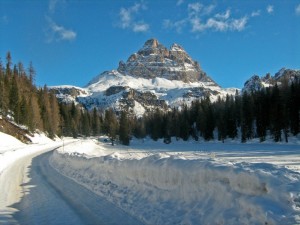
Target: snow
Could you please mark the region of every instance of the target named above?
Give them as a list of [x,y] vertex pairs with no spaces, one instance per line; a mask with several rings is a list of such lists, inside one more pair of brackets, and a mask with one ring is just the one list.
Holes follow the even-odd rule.
[[171,46],[170,51],[174,51],[185,52],[181,46],[175,43]]
[[87,92],[86,91],[86,90],[87,89],[83,88],[77,86],[71,85],[60,85],[56,86],[50,86],[47,88],[52,89],[76,89],[82,92],[83,93]]
[[3,154],[5,151],[14,150],[17,148],[21,148],[25,146],[26,145],[17,139],[7,134],[0,132],[0,141],[1,139],[0,146],[0,154]]
[[[235,140],[225,140],[225,144],[217,141],[211,142],[184,141],[172,139],[171,144],[165,145],[161,139],[155,142],[147,138],[141,140],[133,139],[130,146],[112,145],[103,141],[107,137],[102,137],[98,140],[88,139],[64,139],[65,145],[53,153],[42,156],[46,160],[50,155],[50,163],[54,169],[114,204],[118,207],[146,224],[300,224],[300,141],[299,136],[290,138],[288,143],[276,144],[270,141],[259,143],[255,140],[246,144],[240,144]],[[22,199],[32,197],[30,185],[20,186],[29,182],[29,174],[31,162],[33,157],[62,145],[62,140],[52,141],[42,134],[35,134],[32,138],[33,144],[26,145],[6,134],[0,132],[0,193],[8,193],[0,196],[0,221],[13,221],[12,215],[16,213],[16,209],[10,207],[21,200],[22,207],[28,207]],[[41,161],[39,165],[43,165],[47,162]],[[34,183],[38,187],[42,188],[38,183]],[[29,197],[23,196],[30,192]],[[82,197],[83,193],[76,193]]]
[[[139,78],[133,77],[129,75],[124,75],[116,71],[109,71],[111,72],[106,72],[97,77],[91,82],[87,88],[90,93],[94,93],[89,97],[96,99],[97,104],[103,106],[110,106],[117,107],[118,103],[118,100],[122,98],[123,91],[114,95],[106,96],[106,90],[111,87],[118,86],[129,87],[137,91],[142,92],[150,92],[156,95],[158,99],[165,100],[171,107],[180,105],[184,102],[189,104],[188,99],[181,97],[188,92],[193,88],[202,88],[207,89],[218,92],[219,94],[211,97],[211,101],[216,101],[219,95],[222,99],[228,94],[235,94],[236,89],[233,88],[229,89],[223,89],[218,86],[210,86],[213,84],[210,82],[192,82],[186,83],[182,81],[176,80],[170,80],[163,78],[158,77],[151,79]],[[140,113],[146,109],[142,110],[141,105],[137,105],[138,109],[138,113]],[[79,98],[80,101],[85,101],[85,98]],[[137,111],[137,108],[133,109]]]
[[[57,91],[58,92],[56,95],[58,98],[64,100],[62,101],[66,103],[70,103],[75,102],[73,103],[77,104],[76,98],[79,97],[87,97],[91,95],[91,93],[89,93],[88,89],[83,88],[71,85],[62,85],[58,86],[50,86],[49,89],[52,89]],[[66,93],[66,90],[76,90],[78,93],[75,97],[74,94],[67,93],[69,92],[67,91]]]
[[130,147],[120,146],[112,146],[101,141],[89,140],[83,140],[58,150],[52,155],[51,162],[52,166],[60,172],[110,201],[147,224],[300,224],[300,165],[299,138],[295,138],[290,144],[259,143],[239,144],[232,142],[224,143],[186,142],[173,140],[169,145],[163,144],[162,140],[155,142],[147,139],[143,140],[133,140]]
[[[49,164],[49,156],[53,153],[50,151],[62,145],[61,140],[52,141],[42,134],[37,134],[33,137],[35,144],[26,145],[21,143],[17,140],[10,136],[0,133],[0,147],[5,150],[0,155],[0,224],[60,224],[71,224],[75,225],[84,224],[121,224],[119,223],[133,225],[142,223],[129,215],[113,204],[108,202],[100,196],[96,195],[80,185],[69,179],[57,173]],[[71,142],[78,142],[78,140],[68,139],[62,140],[66,145]],[[8,142],[10,149],[5,149],[4,142],[4,137]],[[90,145],[86,142],[86,151]],[[23,148],[17,149],[20,145]]]
[[138,117],[142,117],[144,115],[145,111],[145,109],[139,102],[135,101],[134,102],[134,106],[133,110],[135,115]]
[[[9,214],[13,213],[15,210],[9,207],[14,203],[18,202],[25,193],[25,192],[20,185],[23,183],[26,183],[26,178],[23,177],[23,174],[25,174],[29,167],[32,156],[39,154],[43,152],[48,151],[61,146],[61,141],[53,141],[48,138],[42,134],[35,134],[34,137],[30,137],[32,140],[33,144],[24,144],[15,138],[9,135],[0,132],[0,199],[0,212],[4,213]],[[3,221],[2,213],[0,213],[0,222]]]

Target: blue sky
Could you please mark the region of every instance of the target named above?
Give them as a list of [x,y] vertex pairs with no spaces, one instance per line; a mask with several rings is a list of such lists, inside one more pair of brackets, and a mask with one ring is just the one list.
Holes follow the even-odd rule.
[[120,60],[126,61],[129,56],[143,46],[144,42],[150,38],[157,38],[159,42],[168,47],[173,43],[178,43],[188,52],[193,59],[198,61],[203,69],[219,84],[223,87],[242,87],[245,81],[254,74],[264,75],[268,72],[273,74],[283,67],[295,69],[300,69],[300,0],[241,0],[217,0],[211,1],[179,0],[61,0],[0,0],[0,57],[4,63],[7,50],[11,52],[14,64],[22,61],[27,67],[31,60],[37,72],[36,81],[37,85],[50,85],[70,84],[80,86],[86,85],[93,77],[106,70],[116,69]]

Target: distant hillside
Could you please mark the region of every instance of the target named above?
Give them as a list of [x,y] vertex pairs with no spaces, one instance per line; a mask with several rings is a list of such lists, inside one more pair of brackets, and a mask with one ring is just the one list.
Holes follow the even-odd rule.
[[297,70],[282,68],[273,76],[270,74],[260,77],[257,75],[253,75],[250,79],[245,82],[244,86],[243,91],[249,91],[247,92],[255,91],[259,91],[267,87],[272,87],[276,85],[280,86],[285,85],[289,85],[293,82],[295,82],[300,79],[300,70]]

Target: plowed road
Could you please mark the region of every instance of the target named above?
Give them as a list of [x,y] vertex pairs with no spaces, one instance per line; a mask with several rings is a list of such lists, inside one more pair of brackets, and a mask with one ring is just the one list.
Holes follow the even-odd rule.
[[[41,152],[26,156],[18,160],[3,171],[0,175],[0,190],[6,193],[0,193],[1,197],[0,206],[0,224],[51,225],[66,225],[87,224],[91,225],[128,224],[142,224],[141,222],[129,215],[113,204],[109,202],[68,178],[60,174],[49,165],[49,158],[53,151],[46,150]],[[2,206],[5,202],[9,202],[11,198],[19,201],[11,205]]]

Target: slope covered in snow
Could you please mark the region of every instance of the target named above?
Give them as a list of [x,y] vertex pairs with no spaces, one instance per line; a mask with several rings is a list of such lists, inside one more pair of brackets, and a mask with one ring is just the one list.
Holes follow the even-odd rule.
[[77,103],[77,100],[75,100],[79,97],[86,97],[90,95],[90,94],[87,89],[74,86],[70,85],[62,85],[58,86],[50,86],[49,89],[53,91],[58,99],[65,103],[73,103],[71,102]]
[[[211,82],[189,82],[187,83],[180,80],[171,80],[164,78],[157,77],[150,79],[139,77],[135,77],[127,75],[126,76],[114,70],[113,71],[105,72],[92,80],[94,81],[90,85],[86,87],[91,94],[88,98],[79,97],[78,100],[85,105],[89,103],[89,107],[94,107],[101,106],[105,108],[111,106],[115,108],[122,107],[122,102],[128,103],[128,101],[132,101],[133,108],[139,107],[137,106],[141,104],[143,108],[147,110],[155,106],[155,102],[159,105],[165,104],[166,107],[180,106],[183,102],[189,104],[191,101],[208,96],[214,101],[219,97],[224,97],[228,94],[235,94],[236,89],[223,89],[216,85],[211,86]],[[147,101],[150,97],[152,101]]]
[[284,167],[289,162],[299,166],[295,167],[299,172],[300,164],[299,145],[295,144],[284,145],[264,144],[241,145],[235,144],[206,144],[192,143],[188,144],[179,142],[166,145],[159,142],[133,142],[132,147],[112,146],[105,143],[97,143],[90,140],[69,146],[54,153],[51,159],[52,166],[65,175],[112,202],[147,224],[295,224],[300,223],[300,174]]

